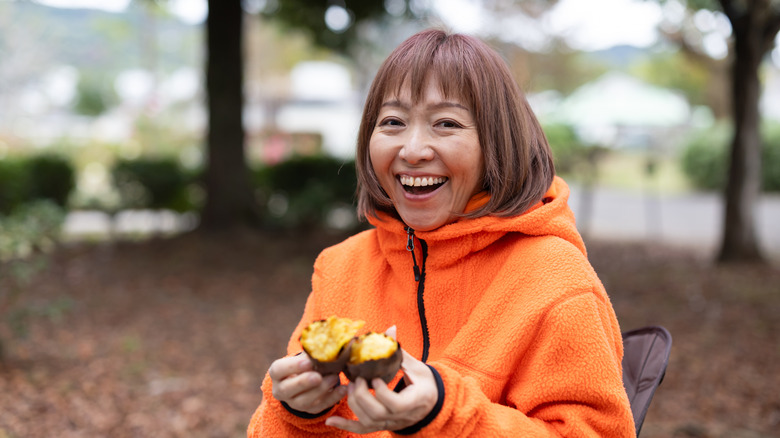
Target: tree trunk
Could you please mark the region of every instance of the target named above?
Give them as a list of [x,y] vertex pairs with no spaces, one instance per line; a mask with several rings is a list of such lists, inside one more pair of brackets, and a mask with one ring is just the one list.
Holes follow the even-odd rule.
[[209,12],[206,23],[207,46],[206,85],[208,105],[207,167],[205,176],[206,200],[199,229],[207,231],[227,230],[256,224],[259,217],[252,194],[244,150],[243,109],[243,78],[242,37],[243,15],[240,1],[208,0]]
[[732,76],[732,99],[734,130],[727,186],[725,192],[725,215],[721,247],[718,258],[719,262],[753,262],[763,260],[756,232],[756,213],[761,187],[761,150],[759,101],[761,89],[758,71],[763,56],[760,27],[752,23],[744,23],[733,27],[734,45],[734,54]]

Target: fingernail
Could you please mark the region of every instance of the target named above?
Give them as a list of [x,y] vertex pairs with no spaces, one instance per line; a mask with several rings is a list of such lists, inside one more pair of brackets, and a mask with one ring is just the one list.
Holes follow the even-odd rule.
[[350,383],[347,388],[348,394],[353,394],[354,390],[354,384],[352,383]]

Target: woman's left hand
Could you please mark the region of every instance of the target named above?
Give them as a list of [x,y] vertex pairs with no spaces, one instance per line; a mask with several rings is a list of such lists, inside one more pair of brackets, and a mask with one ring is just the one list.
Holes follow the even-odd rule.
[[353,421],[342,417],[332,416],[325,421],[327,425],[355,433],[363,434],[383,430],[399,430],[416,424],[431,412],[438,399],[437,385],[432,372],[427,365],[418,360],[402,349],[402,367],[407,386],[401,391],[397,393],[390,389],[384,381],[378,378],[373,380],[374,396],[369,391],[367,382],[362,377],[349,384],[348,393],[348,404],[359,421]]

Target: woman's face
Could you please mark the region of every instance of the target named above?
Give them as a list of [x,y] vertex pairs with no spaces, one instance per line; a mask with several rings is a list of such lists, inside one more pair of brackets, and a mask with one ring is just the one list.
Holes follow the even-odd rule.
[[402,87],[400,95],[389,95],[383,103],[369,143],[369,151],[374,171],[381,185],[392,201],[396,210],[407,225],[416,230],[429,231],[456,220],[464,210],[470,198],[482,188],[483,159],[474,117],[471,111],[463,102],[453,98],[445,98],[433,80],[429,80],[422,99],[416,104],[412,104],[410,88],[406,86]]

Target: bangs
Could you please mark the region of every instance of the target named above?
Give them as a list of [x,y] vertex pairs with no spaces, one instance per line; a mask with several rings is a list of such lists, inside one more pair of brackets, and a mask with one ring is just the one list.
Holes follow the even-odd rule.
[[358,134],[356,161],[358,180],[358,217],[376,216],[377,212],[382,211],[397,215],[391,200],[382,188],[373,169],[369,149],[371,138],[383,103],[390,99],[398,98],[408,89],[413,105],[421,103],[428,85],[435,85],[446,99],[455,100],[468,107],[474,119],[484,160],[483,188],[490,196],[490,200],[482,207],[463,216],[476,217],[491,214],[504,216],[520,214],[542,199],[552,181],[554,170],[551,152],[543,131],[524,95],[513,78],[506,63],[497,52],[481,41],[473,37],[431,29],[414,35],[399,45],[381,65],[368,93]]
[[462,63],[464,58],[462,50],[469,50],[463,46],[458,35],[443,35],[439,38],[429,38],[422,46],[418,44],[413,50],[398,50],[394,59],[390,59],[379,81],[378,88],[386,91],[383,100],[402,94],[402,90],[406,85],[410,87],[412,103],[417,104],[423,99],[426,86],[432,80],[444,97],[448,99],[456,99],[473,111],[475,107],[473,89],[474,79],[469,73],[469,66]]

